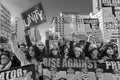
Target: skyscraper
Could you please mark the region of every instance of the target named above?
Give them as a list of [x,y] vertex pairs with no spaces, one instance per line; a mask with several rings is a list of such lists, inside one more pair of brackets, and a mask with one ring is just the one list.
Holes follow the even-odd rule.
[[[100,28],[103,34],[104,41],[115,41],[116,45],[117,43],[119,47],[120,47],[120,25],[119,27],[120,23],[120,1],[118,0],[93,0],[93,13],[90,14],[91,18],[98,18],[100,23],[98,24],[100,24]],[[119,49],[118,47],[119,51],[120,51],[120,48]]]
[[25,38],[24,34],[25,36],[24,30],[24,26],[22,18],[18,17],[14,17],[16,18],[13,18],[12,23],[13,28],[14,26],[13,31],[16,32],[17,35],[16,35],[18,43],[20,44],[25,43]]
[[10,33],[12,28],[11,25],[11,14],[9,10],[1,3],[1,0],[0,3],[0,36],[3,36],[7,38],[9,37],[9,33]]
[[74,33],[77,34],[84,34],[85,32],[84,24],[83,19],[85,18],[89,18],[89,15],[82,15],[79,13],[74,13],[66,12],[62,12],[61,11],[60,16],[56,17],[53,17],[53,19],[51,23],[51,31],[54,32],[59,32],[61,37],[65,37]]

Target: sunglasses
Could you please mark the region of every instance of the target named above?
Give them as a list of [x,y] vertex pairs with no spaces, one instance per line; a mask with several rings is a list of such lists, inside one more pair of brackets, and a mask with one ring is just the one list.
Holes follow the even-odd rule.
[[43,44],[38,44],[38,46],[43,46]]

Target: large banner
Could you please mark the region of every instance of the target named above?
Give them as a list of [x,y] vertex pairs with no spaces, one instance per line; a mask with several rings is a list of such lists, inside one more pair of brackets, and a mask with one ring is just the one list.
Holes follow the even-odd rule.
[[0,72],[0,80],[36,80],[35,77],[35,66],[33,65],[26,65],[28,66],[17,67],[12,69],[1,71]]
[[36,26],[45,22],[46,20],[45,14],[41,3],[38,4],[31,8],[27,10],[21,14],[24,22],[24,24],[26,28],[26,30],[28,30],[35,26]]
[[91,19],[87,18],[89,19],[84,19],[84,23],[85,29],[86,34],[91,37],[91,40],[89,41],[94,42],[98,42],[103,40],[102,33],[99,26],[99,20],[97,19]]
[[102,62],[104,61],[98,60],[84,60],[73,58],[67,58],[69,59],[61,58],[43,58],[44,66],[47,67],[43,69],[43,76],[45,76],[44,78],[56,80],[66,79],[73,80],[120,80],[120,60],[109,60]]

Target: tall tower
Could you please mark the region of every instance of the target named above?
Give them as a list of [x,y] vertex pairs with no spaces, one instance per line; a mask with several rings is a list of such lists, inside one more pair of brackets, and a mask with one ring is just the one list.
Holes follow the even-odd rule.
[[12,30],[11,23],[11,14],[9,10],[1,3],[1,0],[0,3],[0,21],[1,19],[0,23],[1,27],[0,25],[0,36],[3,36],[7,38],[11,35],[9,35],[11,32],[11,28]]
[[100,8],[101,10],[102,5],[101,4],[101,0],[92,0],[93,6],[93,13],[95,13],[99,12]]
[[15,17],[12,22],[12,26],[15,27],[12,29],[16,32],[17,36],[16,35],[17,39],[17,40],[19,44],[26,43],[25,38],[24,34],[25,36],[24,30],[24,26],[22,18],[18,17]]

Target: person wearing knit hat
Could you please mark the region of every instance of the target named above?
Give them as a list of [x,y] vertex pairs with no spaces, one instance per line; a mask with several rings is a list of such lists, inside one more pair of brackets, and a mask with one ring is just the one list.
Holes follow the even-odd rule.
[[96,48],[98,47],[94,44],[93,44],[89,46],[89,51],[95,48]]
[[84,59],[84,56],[83,49],[79,47],[75,47],[74,50],[74,56],[72,57],[77,58]]

